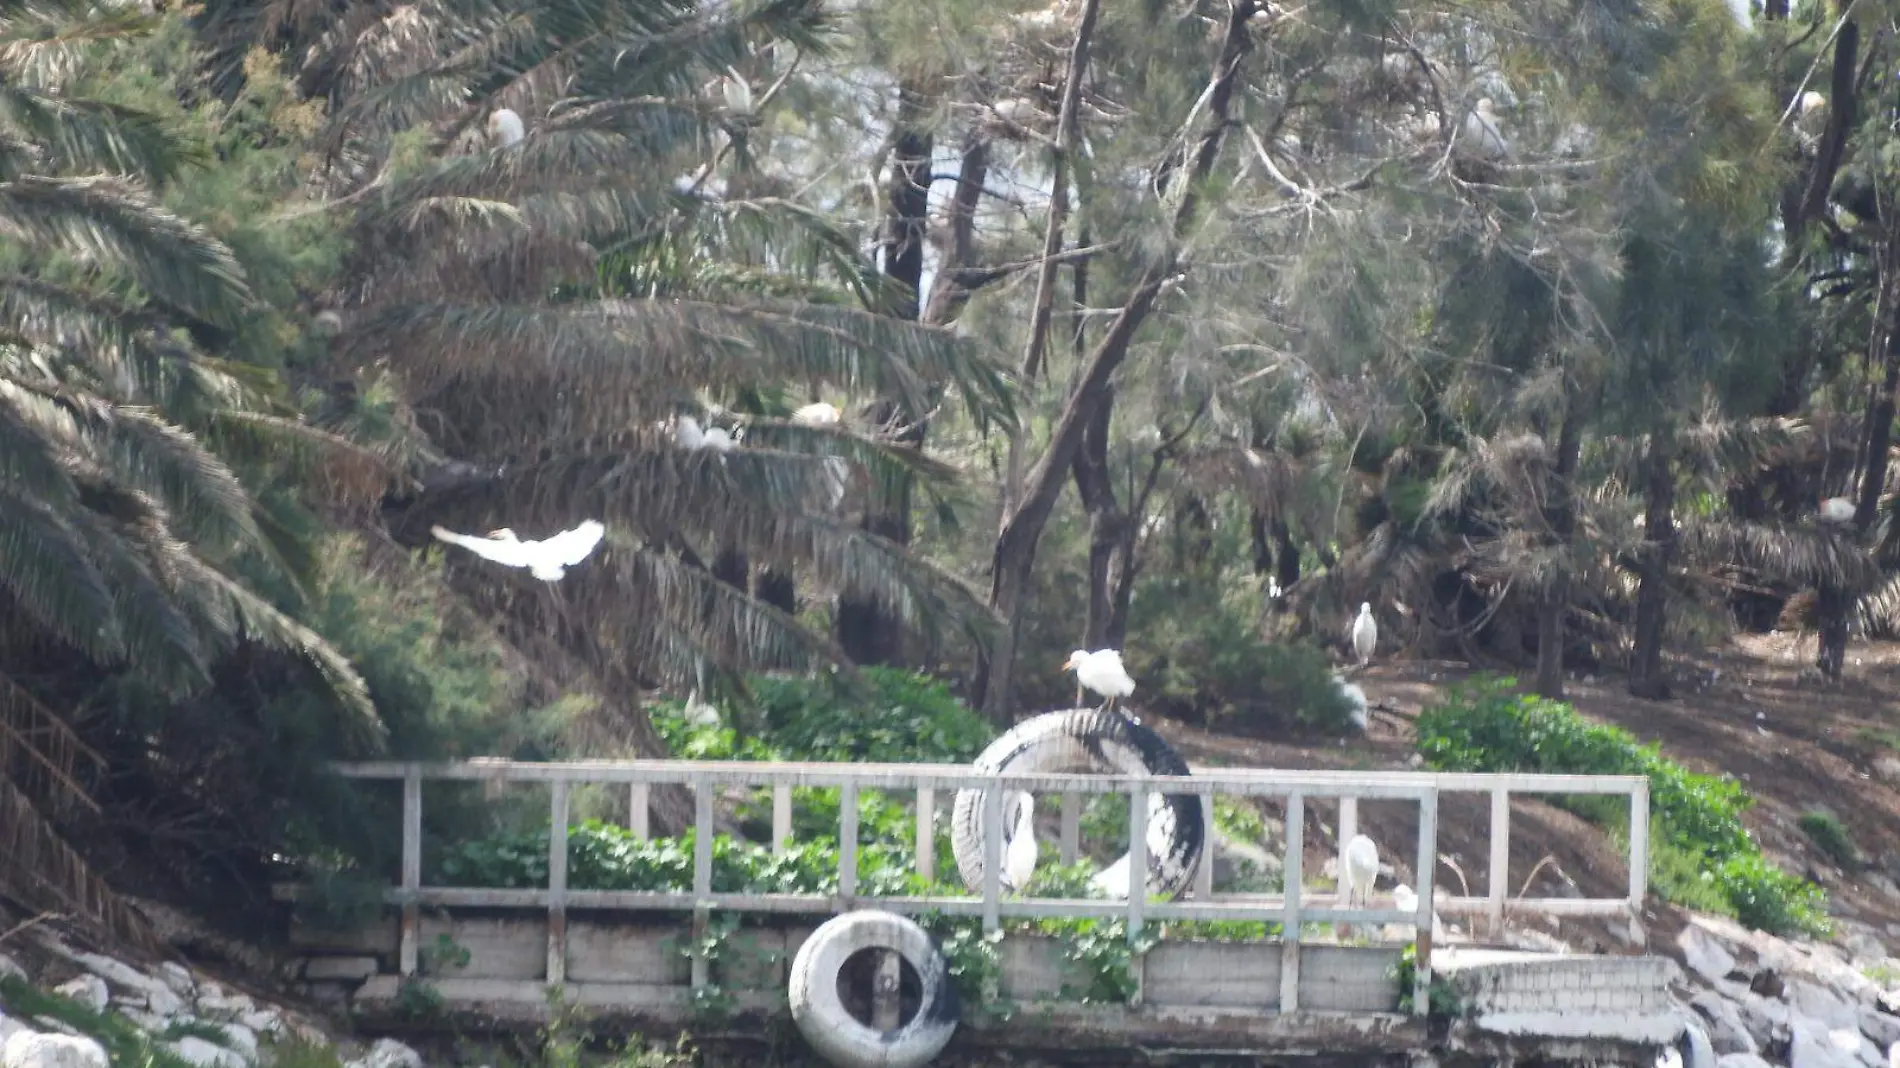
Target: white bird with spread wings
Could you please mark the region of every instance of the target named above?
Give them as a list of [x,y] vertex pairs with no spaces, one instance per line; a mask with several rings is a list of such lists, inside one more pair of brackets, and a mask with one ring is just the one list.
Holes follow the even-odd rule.
[[488,560],[508,567],[527,568],[534,577],[550,583],[562,579],[566,568],[579,564],[591,554],[604,537],[605,527],[601,522],[590,519],[571,529],[539,541],[521,541],[511,529],[503,528],[484,538],[455,533],[440,526],[433,526],[430,531],[437,540],[462,547]]

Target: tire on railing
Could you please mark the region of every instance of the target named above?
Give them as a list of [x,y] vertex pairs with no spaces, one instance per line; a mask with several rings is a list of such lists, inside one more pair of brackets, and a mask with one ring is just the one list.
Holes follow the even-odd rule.
[[[960,1019],[960,1003],[944,957],[928,934],[909,918],[883,911],[863,910],[840,914],[818,927],[796,952],[789,974],[788,999],[791,1017],[811,1048],[836,1068],[919,1068],[937,1055],[950,1040]],[[839,974],[854,955],[866,949],[895,951],[917,976],[919,986],[917,1011],[895,1031],[881,1032],[858,1020],[845,1006],[838,989]]]
[[[1048,712],[1020,723],[985,749],[973,763],[980,773],[1023,772],[1060,774],[1098,772],[1188,776],[1188,765],[1159,734],[1115,711],[1077,709]],[[1209,815],[1198,794],[1148,794],[1146,894],[1172,899],[1189,887],[1206,844]],[[982,815],[985,790],[967,789],[955,794],[951,833],[953,851],[964,883],[974,892],[981,892],[984,874]],[[1111,896],[1126,897],[1128,856],[1124,856],[1095,877],[1097,885]]]

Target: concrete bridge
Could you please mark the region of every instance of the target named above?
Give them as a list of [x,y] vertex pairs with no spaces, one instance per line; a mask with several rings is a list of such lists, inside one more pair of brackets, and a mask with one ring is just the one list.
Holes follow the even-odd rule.
[[[1062,999],[1064,945],[1053,939],[1015,933],[1003,939],[994,992],[1018,1007],[1006,1020],[968,1012],[948,1055],[998,1049],[1073,1055],[1092,1062],[1139,1047],[1143,1058],[1325,1063],[1580,1061],[1647,1065],[1684,1030],[1667,993],[1668,961],[1648,956],[1558,956],[1432,943],[1440,795],[1476,792],[1490,797],[1490,862],[1485,895],[1436,897],[1436,913],[1496,931],[1508,915],[1624,918],[1638,947],[1647,874],[1648,781],[1641,777],[1343,772],[1197,768],[1187,777],[1098,774],[982,774],[967,766],[661,761],[536,763],[482,760],[448,764],[370,763],[337,765],[337,775],[401,788],[401,871],[380,919],[350,931],[293,928],[299,978],[311,995],[347,999],[358,1019],[395,1029],[416,1023],[412,991],[426,989],[432,1005],[452,1019],[502,1027],[544,1020],[551,990],[596,1017],[656,1036],[706,1023],[704,994],[719,991],[724,1021],[780,1021],[786,1012],[786,966],[819,921],[856,909],[980,917],[984,932],[999,932],[1006,918],[1119,917],[1132,940],[1153,924],[1179,920],[1251,920],[1280,924],[1280,936],[1260,941],[1163,940],[1134,959],[1126,1005],[1079,1004]],[[1020,898],[1000,888],[1003,789],[1060,796],[1062,858],[1076,857],[1084,798],[1119,793],[1130,798],[1130,867],[1144,872],[1149,794],[1217,797],[1274,798],[1285,811],[1281,894],[1214,892],[1214,847],[1203,848],[1191,890],[1178,901]],[[424,784],[456,781],[545,786],[550,806],[546,887],[505,889],[424,885]],[[1507,898],[1511,798],[1539,794],[1625,795],[1630,803],[1628,893],[1614,898]],[[696,831],[691,886],[658,892],[571,889],[567,881],[571,793],[582,784],[607,784],[626,793],[626,826],[646,837],[650,789],[676,783],[693,791]],[[713,888],[714,801],[739,787],[771,792],[773,849],[791,841],[794,787],[836,787],[841,794],[836,894],[749,894]],[[936,874],[936,808],[963,789],[984,790],[985,872],[979,893],[957,896],[872,896],[857,885],[858,796],[873,789],[915,798],[915,868],[928,882]],[[1400,912],[1387,892],[1356,908],[1305,871],[1307,812],[1331,809],[1340,844],[1353,837],[1362,801],[1416,806],[1417,837],[1407,850],[1417,879],[1417,911]],[[895,954],[884,954],[865,1000],[866,1024],[895,1026],[902,1012]],[[749,916],[743,953],[707,951],[708,925],[722,912]],[[1370,940],[1319,937],[1313,924],[1350,924]],[[446,935],[462,958],[446,965],[423,951]],[[1400,924],[1410,943],[1382,942],[1379,925]],[[278,898],[295,901],[304,888],[284,884]]]

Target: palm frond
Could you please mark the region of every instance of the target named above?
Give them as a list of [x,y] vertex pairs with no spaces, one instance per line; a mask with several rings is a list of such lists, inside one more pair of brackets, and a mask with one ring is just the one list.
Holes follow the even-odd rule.
[[10,0],[0,15],[6,29],[4,43],[0,43],[0,81],[39,88],[56,87],[68,81],[83,68],[88,57],[100,43],[130,38],[150,32],[155,18],[130,5],[115,11],[102,11],[95,5],[83,5],[66,0]]
[[1804,524],[1764,523],[1714,517],[1688,517],[1680,522],[1685,552],[1700,559],[1741,564],[1768,578],[1800,587],[1830,586],[1859,593],[1872,589],[1880,577],[1873,558],[1844,534]]
[[22,492],[24,487],[12,482],[0,482],[0,585],[11,594],[18,607],[40,625],[98,663],[116,663],[124,649],[114,594],[87,551],[85,535],[65,518],[66,510],[56,511],[45,502]]
[[8,896],[39,910],[65,913],[136,946],[154,949],[158,943],[145,920],[116,894],[55,831],[25,794],[10,780],[0,776],[0,851],[9,861],[0,867],[0,887]]
[[[101,101],[62,97],[14,85],[0,86],[0,122],[15,134],[45,149],[45,165],[55,174],[104,173],[133,176],[156,185],[172,180],[191,153],[156,117],[145,112]],[[6,177],[19,177],[16,169]]]

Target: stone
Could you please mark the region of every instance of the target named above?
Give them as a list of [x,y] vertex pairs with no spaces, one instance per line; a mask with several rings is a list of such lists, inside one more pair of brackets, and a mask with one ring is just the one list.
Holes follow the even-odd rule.
[[1759,1054],[1761,1045],[1751,1034],[1739,1010],[1735,1005],[1712,990],[1703,990],[1693,998],[1691,1004],[1709,1023],[1709,1038],[1714,1051],[1718,1056],[1734,1053]]
[[241,993],[227,994],[213,984],[206,984],[206,988],[215,989],[214,993],[200,993],[196,1005],[199,1015],[213,1019],[235,1019],[247,1013],[256,1011],[256,1006],[250,997]]
[[1884,1049],[1900,1042],[1900,1018],[1875,1009],[1863,1007],[1859,1012],[1860,1029],[1861,1033]]
[[12,1035],[0,1051],[0,1068],[110,1068],[109,1059],[104,1048],[92,1038],[26,1032]]
[[1683,929],[1677,940],[1684,962],[1690,970],[1711,983],[1724,979],[1736,969],[1736,958],[1713,934],[1694,924],[1690,924]]
[[187,1036],[167,1044],[167,1048],[178,1057],[195,1068],[249,1068],[243,1057],[236,1052],[205,1039],[194,1036]]
[[1787,1001],[1796,1013],[1823,1025],[1829,1030],[1852,1028],[1857,1036],[1859,1032],[1859,1011],[1855,1003],[1839,991],[1818,981],[1802,978],[1791,978],[1787,984]]
[[[1835,1041],[1825,1025],[1808,1018],[1798,1017],[1791,1024],[1792,1033],[1789,1054],[1789,1068],[1861,1068],[1857,1049],[1851,1052],[1843,1049]],[[1854,1037],[1857,1044],[1859,1036],[1856,1031]]]
[[86,952],[72,953],[72,959],[87,970],[121,991],[145,993],[153,989],[162,989],[164,985],[161,980],[146,975],[126,964],[110,957]]
[[30,981],[25,969],[18,962],[8,955],[0,953],[0,979],[17,979],[23,981]]
[[4,1047],[6,1043],[13,1035],[21,1033],[33,1033],[33,1029],[20,1021],[9,1018],[4,1013],[0,1013],[0,1048]]
[[1770,1064],[1758,1055],[1750,1053],[1732,1053],[1720,1056],[1717,1061],[1717,1068],[1774,1068]]
[[304,979],[312,981],[341,981],[360,982],[377,974],[380,965],[375,957],[361,956],[343,957],[321,957],[309,959],[304,970]]
[[110,1002],[110,992],[106,982],[95,974],[85,974],[63,983],[56,987],[54,992],[86,1006],[96,1012],[103,1012]]
[[401,1042],[382,1037],[376,1041],[365,1055],[346,1063],[345,1068],[423,1068],[422,1059],[416,1051]]
[[154,1014],[161,1017],[172,1017],[186,1012],[186,1001],[167,986],[161,984],[147,991],[145,998],[148,1009]]
[[259,1036],[272,1037],[282,1035],[289,1031],[282,1014],[277,1009],[266,1007],[256,1011],[243,1014],[237,1022]]
[[190,972],[182,965],[168,961],[159,965],[159,976],[169,990],[181,998],[189,1000],[196,996],[196,985]]
[[258,1037],[252,1030],[238,1023],[224,1023],[216,1025],[226,1038],[225,1045],[236,1051],[248,1061],[256,1061],[258,1054]]

